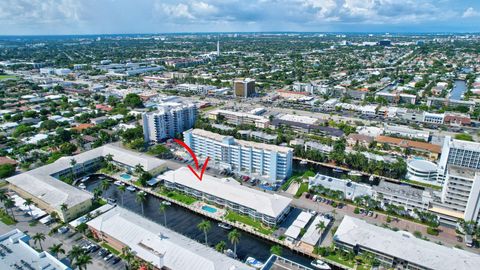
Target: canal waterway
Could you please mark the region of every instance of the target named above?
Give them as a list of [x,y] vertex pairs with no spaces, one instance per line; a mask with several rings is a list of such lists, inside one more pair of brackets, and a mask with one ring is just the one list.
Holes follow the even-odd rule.
[[452,91],[450,93],[449,99],[454,100],[463,100],[462,96],[467,90],[467,86],[465,81],[463,80],[456,80],[455,79],[454,84]]
[[[201,221],[208,218],[172,203],[172,205],[168,206],[166,211],[167,227],[179,233],[202,243],[204,242],[204,233],[196,227]],[[250,256],[264,262],[270,257],[270,249],[273,243],[255,236],[241,230],[241,236],[239,244],[237,246],[237,252],[239,259],[243,261]],[[144,206],[145,217],[160,224],[164,225],[164,215],[159,210],[161,199],[152,195],[147,194]],[[208,233],[208,239],[209,245],[213,247],[214,245],[223,240],[227,243],[227,247],[233,250],[233,246],[228,239],[228,231],[217,226],[217,221],[211,220],[212,225],[211,229]],[[123,195],[123,207],[141,215],[142,214],[141,205],[135,201],[136,192],[127,191]],[[312,259],[297,253],[283,246],[282,256],[289,259],[306,266],[309,266]],[[122,196],[116,185],[112,182],[111,186],[103,192],[102,197],[116,199],[118,205],[122,206]],[[93,175],[87,183],[87,190],[91,191],[100,185],[101,181]]]

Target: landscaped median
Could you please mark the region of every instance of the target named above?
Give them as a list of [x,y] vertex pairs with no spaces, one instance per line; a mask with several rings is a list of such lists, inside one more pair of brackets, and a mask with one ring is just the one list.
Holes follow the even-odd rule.
[[16,224],[16,221],[2,209],[1,211],[0,209],[0,218],[1,222],[2,222],[7,225],[12,225]]
[[246,225],[250,226],[260,233],[267,235],[271,235],[274,231],[274,229],[272,228],[267,227],[262,224],[261,221],[255,220],[248,216],[242,215],[232,211],[227,211],[227,213],[224,218],[229,221],[234,222],[239,222]]

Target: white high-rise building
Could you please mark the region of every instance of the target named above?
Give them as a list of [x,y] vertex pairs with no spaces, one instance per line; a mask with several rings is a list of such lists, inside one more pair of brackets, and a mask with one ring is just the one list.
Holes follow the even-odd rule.
[[444,142],[441,155],[440,161],[438,165],[438,179],[439,183],[443,183],[443,180],[445,176],[449,165],[455,165],[461,167],[473,169],[480,170],[480,143],[453,139],[449,136],[445,136]]
[[144,113],[142,116],[144,136],[145,142],[154,142],[156,143],[168,138],[172,138],[186,130],[190,129],[194,126],[197,114],[197,109],[195,104],[186,104],[171,102],[173,103],[164,103],[158,107],[158,111],[154,112]]
[[236,140],[231,136],[226,136],[199,129],[184,131],[184,140],[186,144],[190,146],[196,155],[204,158],[209,157],[211,163],[230,169],[235,172],[242,173],[267,180],[272,183],[278,180],[283,180],[288,178],[292,172],[293,149],[286,147],[240,140]]

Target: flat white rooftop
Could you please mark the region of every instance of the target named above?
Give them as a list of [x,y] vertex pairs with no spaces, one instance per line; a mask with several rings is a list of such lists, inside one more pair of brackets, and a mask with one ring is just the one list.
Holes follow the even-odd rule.
[[[260,143],[249,141],[240,140],[234,139],[235,144],[247,147],[258,149],[264,149],[264,150],[280,152],[282,153],[293,152],[293,149],[288,147],[274,145],[270,144]],[[219,142],[220,143],[224,143],[224,139],[233,138],[232,136],[227,136],[215,133],[201,129],[194,129],[185,132],[190,132],[195,135],[211,139]]]
[[88,222],[87,225],[110,236],[131,248],[135,255],[148,262],[152,262],[155,267],[159,268],[163,267],[174,270],[192,269],[199,270],[251,270],[252,268],[238,261],[228,257],[206,246],[166,228],[135,213],[119,207],[115,208],[103,214]]
[[370,224],[365,221],[355,218],[346,215],[334,235],[334,240],[346,243],[353,246],[357,245],[372,250],[416,264],[429,269],[441,270],[462,269],[477,269],[480,264],[480,255],[454,248],[444,246],[431,242],[419,239],[407,232],[399,231],[396,232],[392,230],[383,228]]
[[0,244],[4,246],[0,246],[0,269],[15,269],[15,265],[28,269],[26,265],[29,265],[32,269],[53,270],[67,270],[71,269],[46,251],[38,252],[28,244],[30,237],[17,229],[13,230],[0,236]]
[[191,171],[186,166],[173,171],[168,171],[158,177],[166,181],[179,184],[226,200],[253,209],[258,212],[273,217],[278,217],[290,204],[292,199],[275,194],[264,192],[241,185],[235,180],[227,178],[218,178],[205,174],[201,182],[194,177]]
[[297,122],[305,124],[309,124],[312,125],[317,123],[318,121],[318,119],[306,116],[293,115],[289,114],[282,115],[279,119],[286,121]]

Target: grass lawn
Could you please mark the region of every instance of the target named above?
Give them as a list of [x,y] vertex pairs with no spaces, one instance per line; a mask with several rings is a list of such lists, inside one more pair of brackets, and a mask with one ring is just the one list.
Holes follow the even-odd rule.
[[308,182],[304,182],[303,184],[302,182],[294,197],[296,198],[300,198],[303,193],[308,191],[308,184],[309,186]]
[[227,220],[232,221],[237,221],[255,228],[258,232],[268,235],[272,234],[274,230],[274,229],[266,227],[259,221],[254,220],[248,216],[242,215],[232,211],[228,211],[226,216],[225,217]]
[[340,264],[344,265],[348,267],[353,268],[355,264],[354,263],[353,261],[350,261],[342,259],[339,255],[335,254],[336,255],[331,254],[324,258],[326,258],[330,260],[334,261]]
[[0,75],[0,80],[8,79],[12,79],[16,78],[16,76],[10,75]]
[[101,246],[106,249],[110,252],[116,255],[119,255],[120,253],[121,252],[117,250],[106,243],[102,243]]
[[173,199],[180,202],[190,205],[197,201],[197,199],[193,197],[186,195],[176,191],[159,191],[158,193]]
[[301,178],[306,179],[309,177],[315,176],[315,173],[312,171],[308,170],[303,173],[299,172],[297,172],[292,176],[284,183],[282,184],[281,189],[285,191],[286,191],[292,182],[299,177],[303,177]]
[[0,221],[7,225],[12,225],[16,224],[16,220],[15,222],[12,217],[10,215],[6,214],[4,210],[1,210],[0,213]]
[[369,265],[368,265],[360,264],[362,265],[358,265],[356,269],[359,270],[370,270],[372,267]]
[[419,182],[411,180],[410,180],[405,179],[400,181],[403,182],[410,184],[421,186],[434,189],[435,190],[441,190],[442,188],[441,186],[433,185],[426,183]]

